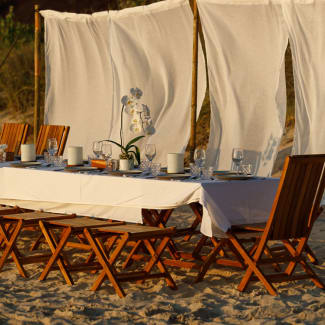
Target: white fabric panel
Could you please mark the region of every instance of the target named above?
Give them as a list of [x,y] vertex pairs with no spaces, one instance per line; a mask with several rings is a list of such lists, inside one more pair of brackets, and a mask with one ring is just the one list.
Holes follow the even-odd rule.
[[289,31],[290,43],[292,51],[293,57],[296,103],[295,102],[296,115],[295,134],[293,152],[295,154],[313,154],[325,152],[325,79],[325,44],[324,40],[325,30],[325,1],[315,0],[317,1],[292,1],[283,3],[283,12]]
[[246,182],[242,181],[171,181],[102,175],[76,174],[66,172],[13,168],[0,168],[0,203],[16,205],[27,208],[39,207],[47,211],[63,213],[76,213],[84,215],[134,222],[142,222],[141,208],[156,209],[168,209],[186,205],[193,202],[200,202],[203,207],[203,219],[201,227],[201,232],[206,235],[219,234],[221,230],[226,232],[231,225],[267,221],[279,180],[275,179],[253,179]]
[[216,165],[220,169],[229,169],[231,165],[232,148],[240,147],[246,150],[246,162],[254,163],[258,175],[265,176],[271,174],[278,147],[283,131],[285,118],[286,104],[284,66],[284,56],[288,38],[287,32],[282,23],[281,6],[272,4],[268,1],[235,1],[197,0],[206,43],[210,88],[211,114],[210,135],[207,159],[209,165]]
[[63,13],[47,10],[40,12],[45,19],[45,36],[46,80],[45,122],[49,124],[70,125],[71,127],[67,145],[82,145],[84,149],[84,156],[92,152],[92,141],[107,138],[112,127],[112,74],[109,57],[108,38],[108,12],[103,12],[91,15]]
[[[155,160],[166,166],[168,152],[183,152],[188,142],[190,131],[191,84],[192,72],[193,15],[187,0],[168,0],[150,5],[109,12],[110,22],[109,26],[111,53],[114,75],[114,109],[117,113],[114,117],[114,124],[120,125],[121,96],[129,94],[130,88],[137,87],[144,91],[140,102],[149,106],[156,133],[141,140],[138,144],[143,155],[144,147],[146,143],[156,143],[157,153]],[[198,98],[198,114],[204,98],[206,89],[206,80],[203,54],[200,46],[199,55]],[[130,117],[124,116],[124,141],[127,142],[136,136],[129,129]],[[119,142],[119,129],[112,129],[109,138]],[[120,154],[119,150],[115,146],[114,156]]]

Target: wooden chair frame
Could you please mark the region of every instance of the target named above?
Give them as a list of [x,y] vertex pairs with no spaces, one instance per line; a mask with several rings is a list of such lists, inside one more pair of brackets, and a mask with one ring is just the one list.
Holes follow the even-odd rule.
[[65,147],[69,132],[70,128],[69,126],[51,125],[42,125],[40,128],[37,139],[36,148],[36,154],[38,155],[42,155],[47,148],[47,140],[50,138],[56,138],[57,140],[58,146],[58,150],[57,155],[62,155],[64,152]]
[[[317,287],[325,289],[324,284],[308,264],[303,254],[306,249],[308,240],[314,223],[322,211],[320,205],[325,187],[325,155],[287,156],[284,166],[283,171],[270,215],[265,227],[258,225],[247,225],[235,226],[227,233],[229,240],[243,259],[247,267],[245,275],[238,287],[239,291],[244,291],[250,281],[261,281],[271,295],[278,295],[272,283],[305,279],[311,279]],[[267,274],[262,269],[262,265],[285,263],[286,267],[283,273]],[[267,247],[268,240],[279,241],[287,254],[278,254]],[[254,249],[250,252],[243,244],[241,239],[254,236],[257,241]],[[207,259],[201,274],[201,279],[213,261],[212,259]],[[302,267],[304,274],[294,274],[298,264]],[[209,255],[216,254],[216,246]],[[268,257],[264,257],[266,251],[270,253]]]
[[13,152],[14,154],[18,154],[20,150],[20,145],[26,143],[26,142],[29,126],[27,123],[4,123],[3,126],[1,133],[0,139],[0,143],[5,144],[8,146],[6,150],[8,152]]
[[[120,299],[126,295],[119,282],[136,281],[141,284],[144,280],[163,277],[170,288],[176,291],[177,287],[162,259],[162,255],[171,237],[175,232],[175,228],[173,227],[163,229],[155,227],[151,227],[139,225],[126,225],[122,226],[115,226],[104,229],[100,229],[95,233],[88,229],[83,230],[91,246],[103,269],[91,288],[94,291],[98,290],[106,278],[111,282]],[[127,243],[132,241],[136,242],[137,247],[139,242],[144,244],[151,258],[146,263],[142,271],[119,273],[114,266],[117,260]],[[108,242],[106,246],[101,242],[100,237],[106,238],[109,233]],[[155,265],[159,268],[160,273],[151,273]],[[155,248],[158,239],[161,240],[159,245]],[[113,249],[115,243],[117,243],[114,250]]]
[[[94,291],[98,289],[107,277],[110,281],[119,297],[124,297],[125,293],[119,282],[142,280],[152,278],[164,277],[168,285],[175,290],[176,286],[172,278],[161,260],[161,256],[174,230],[170,228],[166,229],[156,228],[145,231],[146,227],[134,225],[126,225],[122,222],[107,222],[103,228],[105,221],[88,218],[78,218],[73,220],[40,221],[40,227],[52,252],[52,254],[41,275],[39,280],[45,280],[50,272],[59,269],[65,280],[68,285],[73,285],[73,281],[70,272],[102,270],[102,271],[92,288]],[[145,267],[143,272],[118,273],[114,265],[128,241],[136,239],[138,241],[142,240],[144,244],[151,256]],[[84,244],[75,243],[74,247],[90,250],[92,251],[84,263],[72,265],[68,259],[64,263],[63,249],[68,246],[68,242],[72,235],[77,237],[82,234],[89,244]],[[61,228],[62,231],[60,239],[56,241],[51,230]],[[161,242],[157,249],[154,249],[154,244],[150,241],[156,238],[162,238]],[[156,264],[160,270],[160,273],[150,274],[151,270]],[[138,230],[137,234],[127,233],[126,229],[136,229]],[[109,242],[106,249],[102,242],[101,237]],[[112,254],[108,257],[109,253],[113,250]],[[98,262],[94,261],[97,256]],[[115,243],[117,245],[113,251]],[[54,266],[57,262],[58,267]]]
[[[13,213],[7,213],[0,218],[0,238],[5,246],[0,261],[0,272],[5,263],[14,262],[16,265],[20,275],[26,278],[29,276],[23,266],[25,264],[39,263],[48,259],[51,256],[47,254],[41,254],[24,257],[19,251],[16,244],[19,236],[21,232],[24,228],[37,227],[40,220],[51,219],[74,218],[76,215],[67,215],[57,214],[35,211],[32,212],[20,210]],[[11,255],[12,259],[8,259],[9,255]]]

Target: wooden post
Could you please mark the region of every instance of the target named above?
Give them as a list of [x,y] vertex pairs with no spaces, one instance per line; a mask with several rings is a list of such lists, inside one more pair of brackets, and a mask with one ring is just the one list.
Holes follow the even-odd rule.
[[40,126],[40,28],[40,22],[39,5],[36,4],[34,7],[35,11],[35,22],[34,45],[34,135],[34,142],[36,146],[37,136]]
[[192,88],[191,111],[191,129],[189,145],[190,153],[190,161],[193,162],[194,158],[194,153],[196,145],[196,131],[197,99],[197,90],[198,68],[198,23],[199,25],[198,18],[198,11],[197,4],[196,0],[193,0],[193,14],[194,18],[193,23],[193,46],[192,69]]

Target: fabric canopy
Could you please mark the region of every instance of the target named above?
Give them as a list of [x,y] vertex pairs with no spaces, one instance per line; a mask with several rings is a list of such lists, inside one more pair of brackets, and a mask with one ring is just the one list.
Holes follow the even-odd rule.
[[[63,124],[71,126],[68,145],[84,145],[85,153],[91,153],[92,142],[96,140],[109,139],[120,142],[121,97],[129,94],[130,88],[138,87],[144,92],[140,102],[149,106],[155,134],[146,137],[138,143],[142,152],[146,143],[156,143],[157,153],[155,160],[165,165],[168,152],[184,152],[189,139],[190,125],[193,25],[193,15],[187,0],[169,0],[157,4],[118,11],[103,12],[91,15],[83,15],[45,11],[41,12],[45,19],[46,33],[46,50],[47,80],[45,121],[50,124]],[[204,98],[206,89],[206,79],[203,54],[200,46],[199,59],[198,114]],[[123,120],[124,143],[139,135],[130,131],[131,117],[124,113]],[[113,156],[117,158],[120,151],[117,146],[113,146]]]
[[[120,121],[121,97],[128,94],[130,88],[137,87],[143,91],[141,102],[149,106],[154,127],[156,131],[153,135],[147,136],[139,143],[140,148],[143,153],[145,143],[155,143],[157,151],[157,156],[154,160],[166,165],[168,152],[184,152],[189,139],[190,131],[190,121],[193,35],[193,15],[188,0],[169,0],[150,5],[109,12],[110,22],[109,26],[110,34],[110,45],[114,77],[114,109],[117,114],[114,118],[118,126]],[[206,78],[203,53],[200,46],[199,55],[198,96],[198,114],[206,92]],[[124,136],[126,142],[135,136],[129,129],[130,117],[125,119]],[[119,128],[111,128],[110,139],[119,140]]]
[[266,176],[271,174],[279,143],[282,136],[285,119],[286,103],[284,65],[284,58],[288,37],[281,18],[281,6],[273,4],[268,1],[252,0],[244,1],[197,0],[206,43],[210,88],[211,114],[210,137],[208,148],[208,165],[216,165],[220,169],[229,169],[231,165],[232,148],[239,147],[245,149],[246,162],[254,164],[258,175]]
[[113,127],[112,96],[112,75],[109,57],[108,36],[108,13],[104,12],[91,15],[85,15],[69,13],[60,13],[53,11],[47,10],[40,12],[45,19],[45,43],[46,77],[45,123],[50,124],[67,125],[71,127],[67,145],[83,145],[86,154],[92,151],[92,142],[97,139],[106,139],[109,135],[109,130]]
[[325,44],[324,40],[325,30],[325,2],[320,0],[311,1],[292,1],[283,3],[283,14],[289,30],[290,41],[293,57],[296,103],[295,102],[296,115],[295,134],[293,152],[295,154],[307,154],[324,153],[325,145],[325,90],[324,86],[325,82]]

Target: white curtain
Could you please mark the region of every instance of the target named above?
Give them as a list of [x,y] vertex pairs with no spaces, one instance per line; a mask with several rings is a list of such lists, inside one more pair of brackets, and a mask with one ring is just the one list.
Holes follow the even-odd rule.
[[63,13],[47,10],[40,12],[45,19],[45,47],[46,69],[46,85],[45,122],[49,124],[67,125],[71,127],[67,145],[83,145],[85,156],[92,151],[92,144],[94,140],[107,138],[112,127],[112,75],[109,57],[108,36],[108,13],[104,12],[91,15]]
[[216,164],[219,169],[229,169],[231,165],[232,148],[239,147],[245,149],[246,162],[254,164],[257,175],[270,176],[284,127],[286,106],[284,63],[284,57],[288,39],[287,32],[282,21],[281,6],[270,2],[261,0],[235,1],[211,0],[197,0],[206,43],[210,88],[211,112],[210,137],[208,148],[208,164],[212,165]]
[[283,12],[289,31],[290,42],[293,58],[296,102],[295,104],[296,114],[295,136],[293,154],[313,154],[325,152],[325,56],[325,2],[320,0],[314,1],[292,1],[283,3]]
[[[138,143],[143,154],[145,143],[152,143],[156,144],[157,154],[155,160],[166,166],[167,152],[184,152],[189,139],[190,129],[191,85],[192,71],[193,15],[187,0],[169,0],[150,5],[109,12],[110,48],[113,68],[114,88],[114,124],[120,126],[121,97],[129,93],[130,88],[137,87],[144,91],[140,102],[149,106],[154,127],[156,131],[153,135],[147,136]],[[206,89],[206,80],[203,54],[200,46],[199,54],[198,101],[199,113]],[[124,141],[127,142],[136,136],[128,129],[131,118],[126,116],[123,123]],[[112,128],[109,139],[119,141],[119,128]],[[115,155],[119,153],[116,146]]]

